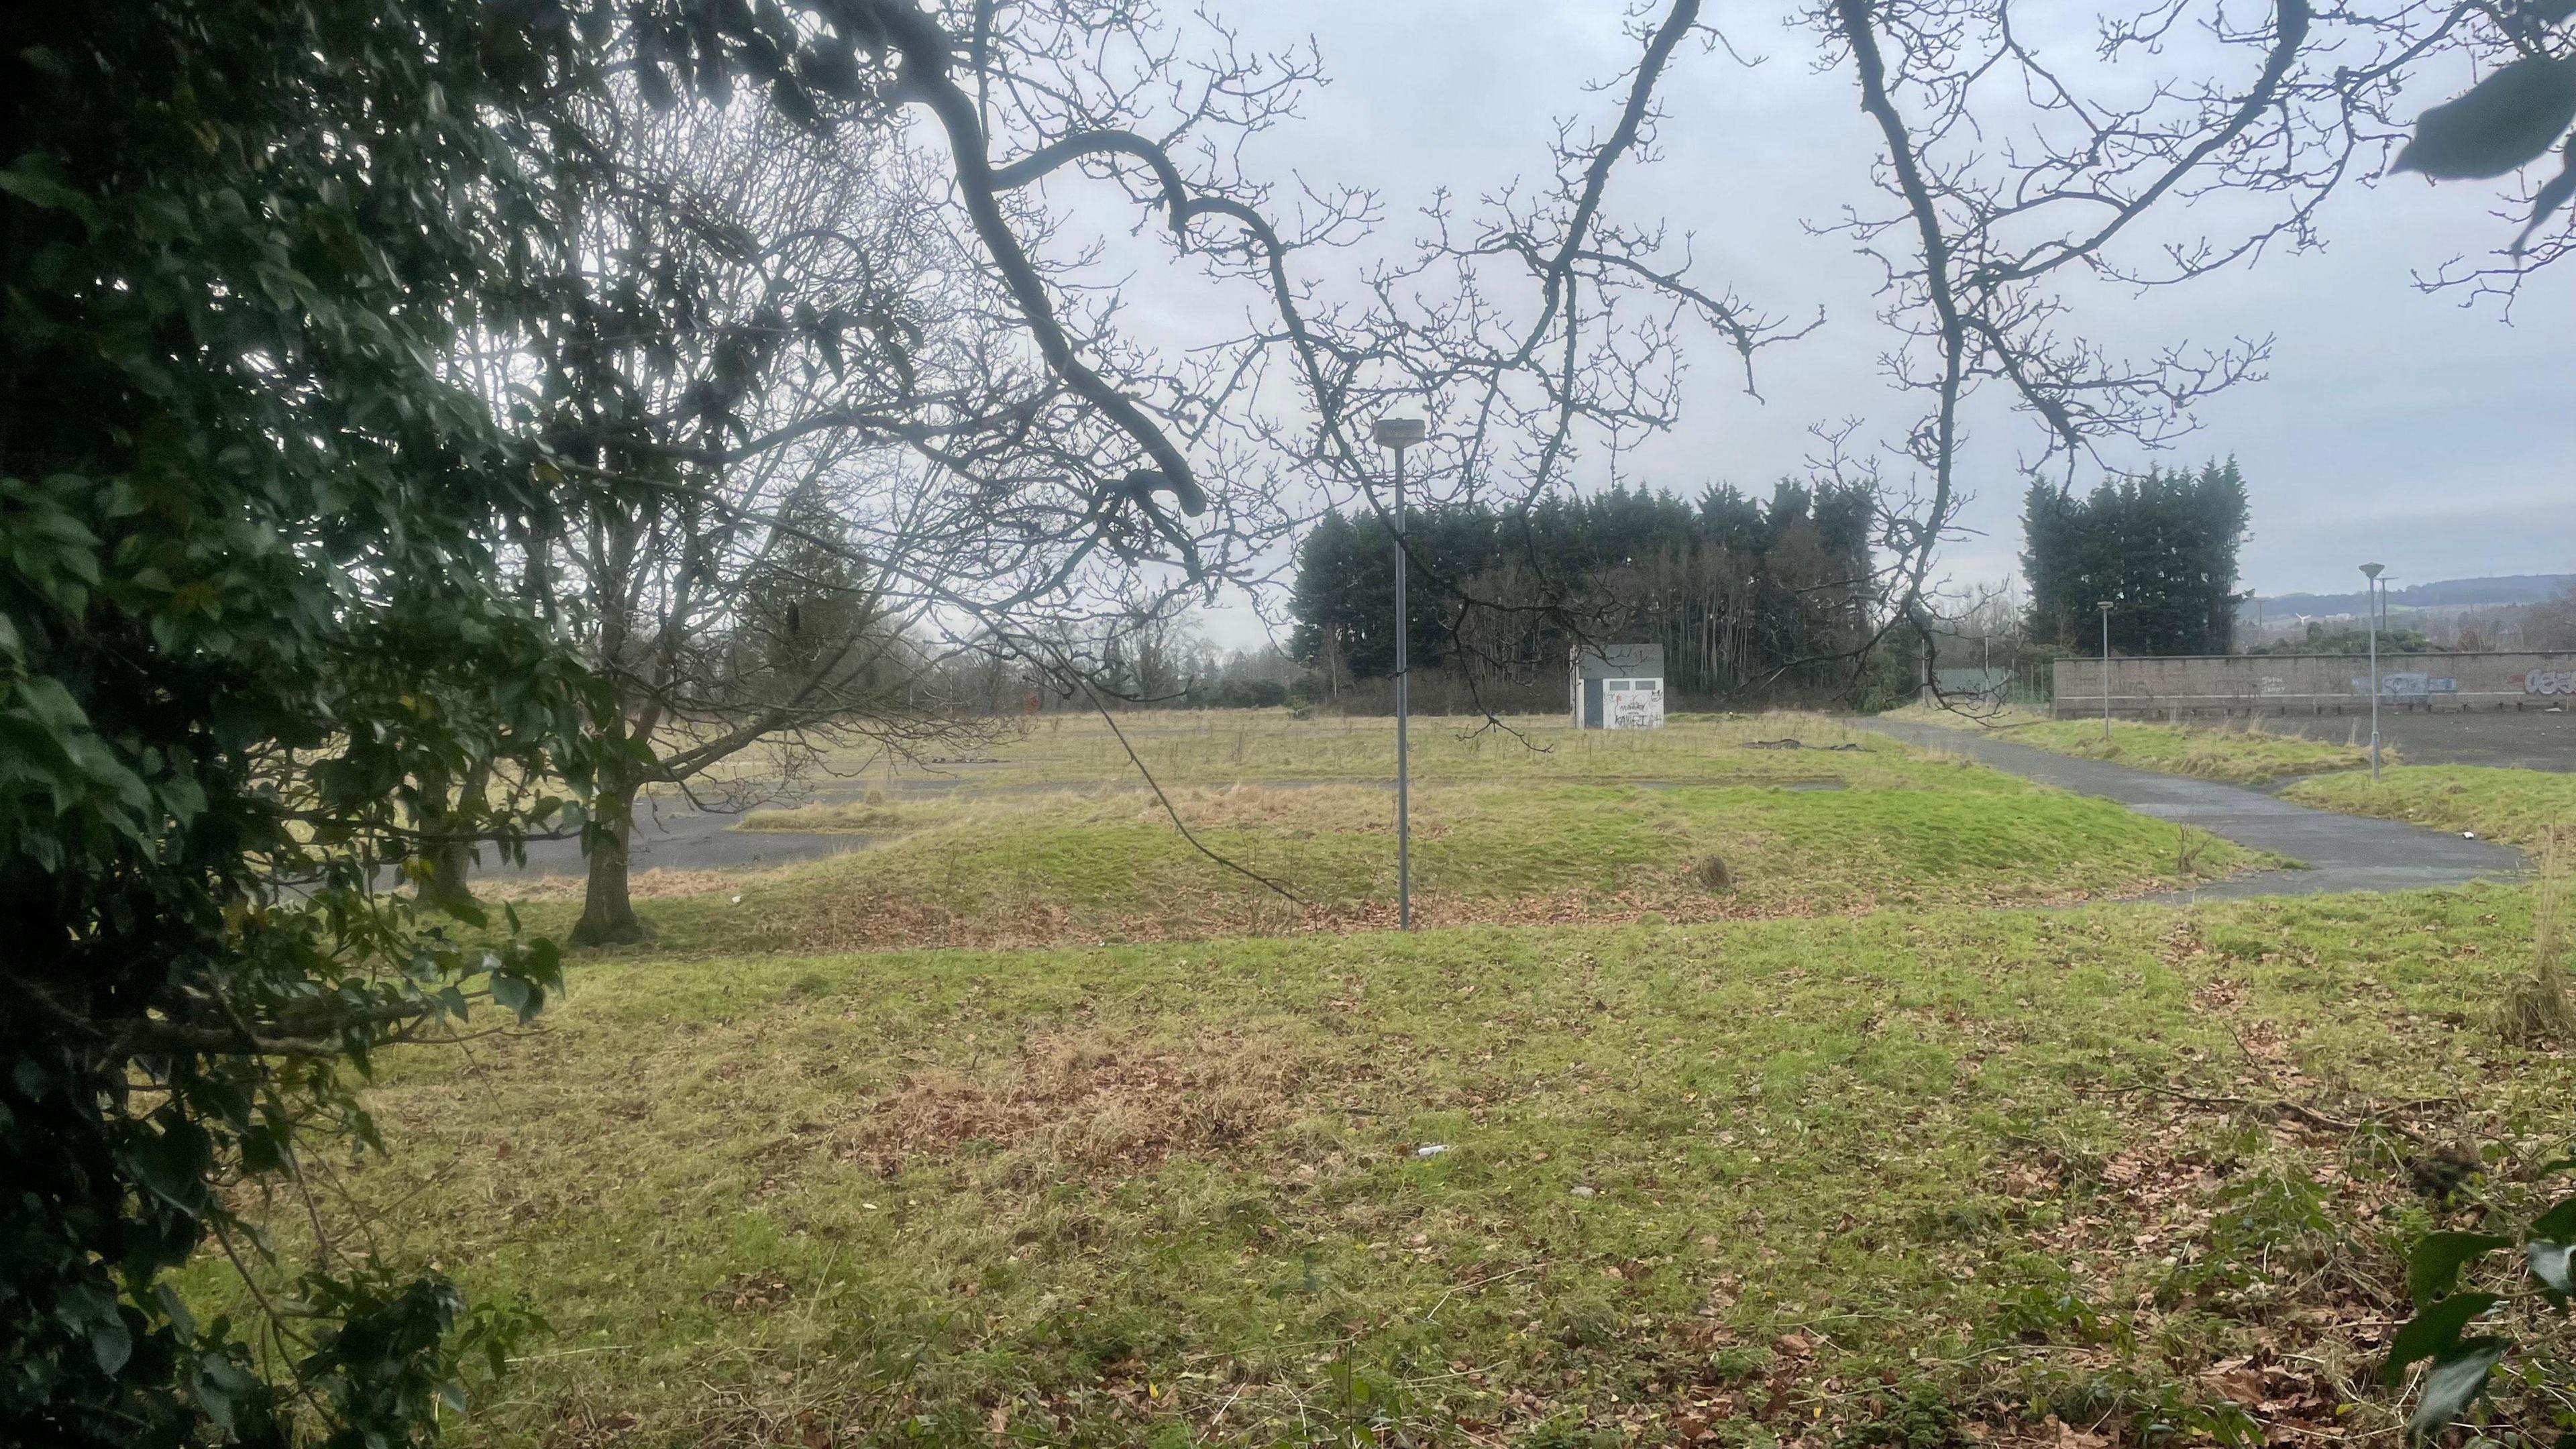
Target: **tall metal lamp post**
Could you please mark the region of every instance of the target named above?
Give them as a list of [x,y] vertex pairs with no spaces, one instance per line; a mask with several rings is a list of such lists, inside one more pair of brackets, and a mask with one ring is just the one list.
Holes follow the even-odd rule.
[[2112,600],[2105,599],[2098,602],[2101,621],[2101,678],[2103,694],[2103,738],[2106,743],[2111,740],[2111,656],[2109,624],[2114,605]]
[[2379,622],[2379,608],[2384,589],[2381,580],[2383,564],[2372,562],[2359,565],[2366,578],[2366,597],[2370,602],[2369,645],[2371,708],[2370,756],[2373,783],[2380,782],[2381,754],[2379,723],[2381,679],[2377,661],[2377,637]]
[[1408,563],[1405,545],[1404,450],[1425,440],[1428,424],[1419,418],[1379,418],[1373,429],[1374,442],[1395,452],[1392,515],[1395,549],[1395,641],[1394,662],[1397,760],[1397,825],[1399,856],[1399,925],[1408,932],[1412,926],[1409,880],[1409,835],[1408,684],[1409,680],[1407,583]]

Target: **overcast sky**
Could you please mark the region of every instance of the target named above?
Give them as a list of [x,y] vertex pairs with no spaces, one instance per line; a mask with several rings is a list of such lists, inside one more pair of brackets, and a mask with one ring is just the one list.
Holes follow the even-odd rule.
[[[2202,409],[2203,430],[2161,461],[2237,456],[2254,505],[2241,582],[2265,593],[2351,588],[2359,561],[2380,559],[2400,581],[2576,570],[2576,270],[2529,286],[2507,326],[2496,309],[2414,289],[2409,273],[2487,250],[2510,231],[2483,188],[2404,179],[2337,195],[2325,213],[2326,251],[2278,256],[2179,288],[2087,295],[2073,324],[2118,351],[2143,354],[2169,342],[2273,336],[2269,375]],[[1624,475],[1689,493],[1717,479],[1763,490],[1807,456],[1810,425],[1856,413],[1893,436],[1917,406],[1888,387],[1876,363],[1888,335],[1871,313],[1877,264],[1801,227],[1852,203],[1883,208],[1867,184],[1872,142],[1845,72],[1817,73],[1813,38],[1781,26],[1776,9],[1711,5],[1740,49],[1770,57],[1749,71],[1720,55],[1693,55],[1667,79],[1659,161],[1621,170],[1608,201],[1621,220],[1665,219],[1694,235],[1700,275],[1781,316],[1827,314],[1819,333],[1762,355],[1762,403],[1744,397],[1731,357],[1701,336],[1684,424],[1621,461]],[[1218,7],[1256,43],[1313,37],[1332,82],[1249,153],[1254,175],[1375,188],[1388,214],[1379,245],[1389,250],[1420,230],[1414,214],[1439,185],[1470,199],[1517,176],[1544,177],[1551,122],[1568,114],[1605,127],[1618,98],[1583,86],[1616,77],[1634,58],[1615,5],[1538,0],[1239,0]],[[2021,424],[1987,415],[1970,458],[1973,538],[1950,548],[1944,562],[1961,579],[1994,579],[2017,570],[2020,483],[2013,464],[2033,443]],[[1194,306],[1184,291],[1155,299],[1158,306]],[[2052,36],[2080,61],[2081,35]]]

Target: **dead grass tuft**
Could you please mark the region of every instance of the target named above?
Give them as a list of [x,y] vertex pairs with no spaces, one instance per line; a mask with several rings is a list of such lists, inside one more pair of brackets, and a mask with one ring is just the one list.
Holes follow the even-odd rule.
[[834,1152],[891,1178],[919,1161],[949,1161],[980,1151],[1008,1155],[1016,1176],[1037,1176],[1066,1165],[1094,1173],[1125,1175],[1152,1170],[1175,1156],[1215,1154],[1238,1147],[1293,1115],[1307,1065],[1291,1052],[1228,1033],[1206,1034],[1179,1048],[1093,1035],[1060,1034],[1032,1039],[998,1074],[935,1069],[917,1073],[852,1126]]
[[2498,1033],[2516,1045],[2543,1047],[2576,1038],[2576,1006],[2570,1002],[2565,959],[2568,953],[2568,925],[2566,917],[2571,869],[2576,869],[2576,828],[2558,824],[2549,829],[2538,850],[2539,873],[2534,895],[2533,970],[2514,985],[2500,1011]]
[[[1393,801],[1389,791],[1354,785],[1276,786],[1241,784],[1226,787],[1181,789],[1169,792],[1174,808],[1196,828],[1258,828],[1282,832],[1393,833]],[[1150,792],[1132,792],[1133,819],[1160,825],[1169,819]],[[1417,834],[1427,837],[1438,832],[1438,822],[1417,820]]]

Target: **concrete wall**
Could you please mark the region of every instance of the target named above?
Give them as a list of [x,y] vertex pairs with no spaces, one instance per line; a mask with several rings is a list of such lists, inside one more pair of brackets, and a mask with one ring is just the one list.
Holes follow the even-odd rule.
[[[2369,709],[2371,692],[2366,654],[2114,658],[2110,661],[2108,691],[2113,714],[2307,714]],[[2529,709],[2576,706],[2576,653],[2486,652],[2380,656],[2381,709]],[[2104,705],[2104,668],[2100,660],[2062,659],[2054,663],[2054,713],[2059,717],[2099,715]]]

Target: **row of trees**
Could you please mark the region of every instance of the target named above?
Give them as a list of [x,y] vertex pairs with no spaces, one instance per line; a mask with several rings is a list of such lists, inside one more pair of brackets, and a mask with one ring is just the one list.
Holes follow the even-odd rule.
[[[1692,503],[1665,492],[1617,487],[1587,498],[1551,497],[1514,510],[1471,501],[1412,510],[1404,538],[1414,574],[1408,598],[1409,653],[1417,669],[1448,671],[1475,685],[1558,685],[1575,641],[1659,642],[1665,645],[1668,689],[1705,697],[1728,696],[1780,682],[1847,684],[1873,634],[1879,583],[1871,548],[1878,499],[1866,488],[1832,481],[1818,487],[1784,479],[1766,502],[1714,485]],[[1300,543],[1291,605],[1291,654],[1319,676],[1327,691],[1392,673],[1394,546],[1374,518],[1332,513]]]
[[2034,479],[2026,495],[2024,560],[2033,637],[2080,656],[2102,651],[2102,602],[2109,602],[2109,647],[2119,654],[2223,654],[2231,651],[2237,606],[2238,553],[2247,529],[2248,503],[2244,480],[2233,459],[2194,471],[2153,469],[2143,474],[2106,480],[2082,497],[2050,482]]

